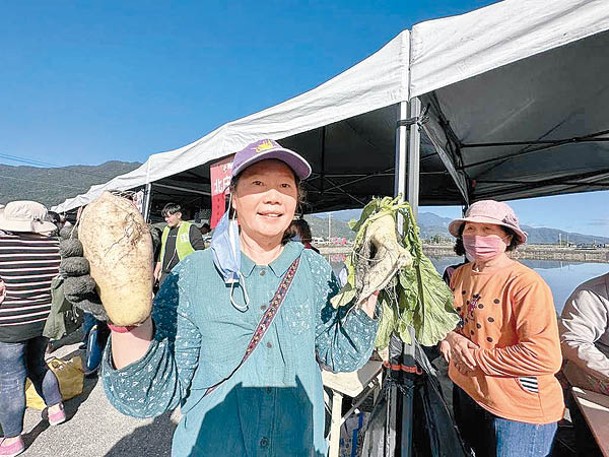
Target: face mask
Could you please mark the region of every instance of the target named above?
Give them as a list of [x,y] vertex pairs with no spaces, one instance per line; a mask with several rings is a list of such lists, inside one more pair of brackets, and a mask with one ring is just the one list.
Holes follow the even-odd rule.
[[486,261],[494,258],[506,251],[507,246],[501,237],[494,235],[481,236],[475,235],[463,235],[463,243],[468,260],[473,261],[477,260]]
[[[246,311],[249,303],[249,298],[245,285],[245,280],[240,271],[241,261],[241,254],[239,236],[239,231],[237,220],[229,217],[229,211],[228,209],[219,222],[213,234],[210,246],[212,253],[213,261],[216,267],[221,274],[226,284],[230,285],[230,300],[232,305],[237,309],[241,311]],[[245,305],[240,305],[236,302],[235,293],[236,285],[242,290]],[[229,200],[229,209],[232,203]]]

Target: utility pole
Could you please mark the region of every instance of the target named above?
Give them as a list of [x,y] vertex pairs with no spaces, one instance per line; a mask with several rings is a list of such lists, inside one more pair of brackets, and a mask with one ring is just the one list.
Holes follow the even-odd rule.
[[331,221],[332,213],[329,212],[328,215],[328,242],[332,241],[331,240]]

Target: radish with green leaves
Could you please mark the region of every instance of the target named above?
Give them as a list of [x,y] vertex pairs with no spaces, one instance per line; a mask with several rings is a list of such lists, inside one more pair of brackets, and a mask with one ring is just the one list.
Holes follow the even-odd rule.
[[[406,343],[411,343],[409,327],[413,328],[417,342],[428,346],[435,345],[457,326],[459,318],[452,305],[453,300],[452,293],[440,276],[431,262],[423,253],[418,229],[409,205],[398,198],[374,198],[363,210],[359,220],[350,222],[349,227],[357,232],[352,253],[346,258],[347,281],[340,293],[332,299],[332,304],[337,307],[353,302],[359,303],[375,291],[380,289],[379,302],[382,312],[376,340],[376,348],[386,348],[394,331]],[[401,231],[397,229],[401,220]]]

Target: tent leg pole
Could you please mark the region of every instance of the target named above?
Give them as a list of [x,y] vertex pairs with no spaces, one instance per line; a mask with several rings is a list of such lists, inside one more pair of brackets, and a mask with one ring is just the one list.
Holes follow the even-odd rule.
[[149,222],[151,205],[152,195],[152,187],[151,183],[147,183],[145,189],[144,199],[143,214],[143,218],[145,222]]
[[[406,185],[407,173],[406,169],[407,165],[407,148],[408,126],[404,125],[400,125],[397,129],[396,136],[395,170],[394,187],[394,195],[396,196],[400,194],[404,197],[406,197]],[[398,122],[406,120],[408,117],[408,102],[401,102],[398,107]]]
[[330,440],[328,457],[338,457],[340,453],[340,434],[342,410],[343,394],[333,390],[332,393],[332,402],[331,421]]
[[[412,344],[408,345],[403,345],[402,358],[401,362],[404,367],[413,367],[413,371],[402,373],[402,384],[405,390],[402,397],[401,457],[408,457],[412,456],[413,440],[414,381],[416,364],[415,357],[415,340],[414,329],[410,327],[409,331]],[[410,124],[408,139],[408,158],[407,167],[408,171],[407,190],[407,196],[414,218],[418,218],[419,196],[420,162],[420,141],[419,124],[415,121]],[[421,113],[421,106],[419,98],[412,98],[409,104],[409,119],[418,120]]]
[[[405,199],[407,191],[406,185],[407,183],[408,126],[404,123],[408,118],[408,109],[409,107],[407,102],[401,102],[398,106],[397,120],[395,162],[394,193],[395,196],[401,195]],[[401,373],[391,370],[385,375],[392,379],[393,383],[390,387],[388,393],[388,400],[385,447],[385,457],[392,457],[398,454],[397,441],[400,440],[399,425],[403,422],[400,418],[404,403],[398,399],[401,393],[396,384],[401,382]],[[403,346],[399,337],[395,335],[392,335],[389,347],[389,357],[392,364],[399,364],[401,359],[401,354]],[[398,216],[398,227],[401,227],[401,216]]]
[[325,186],[325,167],[326,161],[325,157],[326,149],[326,126],[323,126],[322,129],[321,153],[321,165],[320,182],[320,186],[321,196],[323,199],[323,195]]
[[[418,218],[419,197],[420,179],[420,137],[419,124],[415,122],[409,126],[408,151],[408,182],[407,197],[413,213],[414,217]],[[421,113],[421,104],[419,98],[414,98],[410,101],[409,112],[410,119],[418,119]]]
[[[399,124],[396,140],[396,160],[395,195],[401,194],[408,200],[415,218],[418,214],[419,198],[420,160],[420,137],[418,119],[421,112],[421,105],[418,98],[414,98],[409,103],[401,102],[399,108]],[[393,341],[391,346],[400,350],[394,356],[397,362],[405,367],[413,367],[411,373],[401,373],[397,376],[397,381],[400,385],[400,401],[394,415],[389,418],[388,429],[393,431],[399,421],[399,452],[394,452],[401,457],[408,457],[412,455],[413,440],[414,378],[412,373],[416,371],[414,336],[414,330],[410,329],[412,345],[403,345],[396,335],[392,336]],[[400,221],[397,226],[401,226]]]

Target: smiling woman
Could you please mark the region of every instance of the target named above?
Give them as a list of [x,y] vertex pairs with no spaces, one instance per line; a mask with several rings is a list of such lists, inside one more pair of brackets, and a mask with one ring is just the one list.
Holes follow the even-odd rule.
[[336,309],[329,303],[340,287],[326,259],[299,243],[284,239],[284,232],[293,219],[300,195],[299,182],[310,175],[312,169],[302,157],[269,139],[251,144],[236,154],[233,164],[230,208],[215,230],[210,249],[193,253],[171,271],[155,299],[152,318],[139,327],[113,332],[103,371],[106,392],[112,404],[123,413],[139,417],[154,416],[180,405],[182,414],[173,442],[173,455],[273,455],[321,456],[326,454],[324,435],[325,416],[320,363],[334,371],[354,371],[370,358],[378,324],[375,318],[376,292],[361,304]]
[[245,170],[231,183],[232,207],[236,212],[241,228],[242,251],[248,256],[253,257],[261,256],[261,261],[274,259],[282,248],[283,234],[293,219],[298,199],[298,186],[297,179],[292,169],[283,162],[274,158],[256,163]]

